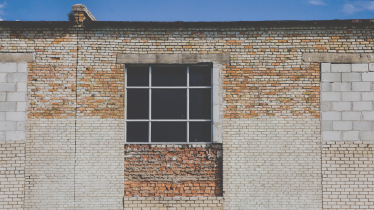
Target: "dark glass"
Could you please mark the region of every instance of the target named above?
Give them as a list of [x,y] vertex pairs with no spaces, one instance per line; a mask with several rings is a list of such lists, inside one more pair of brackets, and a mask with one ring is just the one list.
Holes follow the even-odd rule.
[[127,122],[127,130],[126,128],[127,133],[127,137],[126,141],[129,142],[148,142],[148,129],[149,123],[147,122]]
[[189,127],[189,141],[190,143],[199,142],[211,142],[211,122],[190,122]]
[[186,86],[187,82],[187,70],[186,66],[152,66],[152,86]]
[[189,92],[190,93],[189,100],[189,114],[190,114],[189,118],[192,119],[211,119],[211,89],[190,89]]
[[149,86],[149,67],[147,66],[143,66],[131,67],[131,66],[127,68],[127,86]]
[[187,104],[186,100],[186,89],[152,89],[152,119],[186,119]]
[[149,117],[149,89],[127,89],[127,119],[148,119]]
[[211,86],[211,67],[209,66],[190,66],[189,69],[189,77],[190,75],[189,81],[189,85],[192,86]]
[[186,142],[186,132],[187,134],[186,122],[152,122],[151,129],[152,129],[151,136],[151,141],[154,142]]

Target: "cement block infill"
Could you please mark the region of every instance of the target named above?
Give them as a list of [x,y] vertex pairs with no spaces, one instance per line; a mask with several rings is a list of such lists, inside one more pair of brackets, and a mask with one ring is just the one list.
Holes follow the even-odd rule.
[[374,72],[369,72],[367,73],[362,73],[362,81],[374,81]]
[[[0,111],[16,111],[16,102],[0,102]],[[0,129],[1,131],[1,126]]]
[[342,101],[361,101],[361,92],[342,92]]
[[16,91],[16,83],[0,83],[0,91],[5,92]]
[[369,82],[352,82],[352,91],[370,91],[371,89],[371,83]]
[[351,91],[351,83],[347,82],[336,82],[332,83],[332,91]]
[[321,72],[326,73],[332,72],[331,71],[331,63],[321,63]]
[[27,82],[27,74],[23,73],[12,73],[8,74],[8,82]]
[[341,82],[342,80],[342,74],[340,73],[323,73],[322,76],[322,82]]
[[361,112],[342,112],[342,120],[360,120],[361,118]]
[[7,93],[7,100],[10,101],[17,101],[22,102],[26,101],[26,92],[11,92]]
[[352,64],[352,72],[368,72],[369,68],[369,66],[366,62],[366,64]]
[[0,63],[0,73],[4,73],[17,72],[17,64],[15,63]]
[[351,72],[351,64],[331,64],[331,72]]
[[362,74],[360,73],[342,73],[342,82],[360,81],[362,81]]

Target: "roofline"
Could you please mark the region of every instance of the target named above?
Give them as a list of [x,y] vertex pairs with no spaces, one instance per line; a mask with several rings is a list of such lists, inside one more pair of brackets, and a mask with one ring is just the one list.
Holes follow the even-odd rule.
[[[174,27],[181,27],[183,28],[196,27],[254,27],[259,26],[276,27],[288,26],[286,27],[311,26],[351,26],[370,25],[374,26],[374,19],[349,19],[345,20],[292,20],[270,21],[241,21],[219,22],[185,22],[181,21],[169,22],[138,21],[93,21],[86,24],[85,26],[89,28],[104,27],[108,26],[121,27],[163,27],[167,28]],[[75,25],[75,22],[65,21],[0,21],[0,27],[8,27],[12,28],[17,27],[24,27],[28,28],[33,27],[51,27],[55,28],[64,27],[71,27]]]

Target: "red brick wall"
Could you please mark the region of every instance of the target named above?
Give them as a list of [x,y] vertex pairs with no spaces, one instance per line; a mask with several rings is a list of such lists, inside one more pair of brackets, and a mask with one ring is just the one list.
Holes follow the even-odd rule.
[[163,197],[170,196],[184,196],[188,197],[197,196],[222,196],[222,145],[177,145],[173,146],[159,145],[125,145],[125,196],[128,197],[140,196],[138,197],[151,196]]

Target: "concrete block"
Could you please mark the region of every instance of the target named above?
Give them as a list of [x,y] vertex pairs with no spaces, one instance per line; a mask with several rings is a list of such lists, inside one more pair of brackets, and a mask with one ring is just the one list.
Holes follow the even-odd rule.
[[359,131],[343,131],[343,140],[359,140]]
[[0,130],[3,131],[16,130],[16,122],[6,121],[0,121]]
[[333,104],[333,106],[332,110],[335,111],[350,111],[351,109],[351,102],[333,102],[332,106]]
[[342,101],[361,101],[361,92],[342,92]]
[[24,112],[6,112],[6,120],[11,121],[25,121],[26,119],[26,113]]
[[351,64],[331,64],[331,72],[351,72]]
[[365,101],[374,101],[374,92],[362,92],[362,100]]
[[16,122],[16,123],[17,128],[15,128],[19,131],[25,131],[26,129],[26,122],[24,121],[18,121],[20,122]]
[[5,101],[6,101],[6,92],[0,92],[0,102]]
[[6,140],[24,140],[25,138],[25,132],[23,131],[6,131]]
[[26,102],[17,102],[17,111],[26,111],[26,106],[27,106]]
[[17,67],[16,63],[0,63],[0,73],[11,72],[17,72]]
[[332,91],[351,91],[351,83],[349,82],[336,82],[332,83]]
[[26,73],[27,71],[27,63],[17,63],[17,72],[19,72]]
[[352,90],[355,91],[370,91],[371,89],[371,83],[369,82],[352,82]]
[[0,102],[0,111],[16,111],[16,102]]
[[5,131],[0,131],[0,141],[2,141],[6,140],[6,135]]
[[362,80],[362,76],[361,73],[342,73],[342,82],[360,81]]
[[361,118],[361,112],[342,112],[342,120],[360,120]]
[[26,93],[27,89],[27,83],[25,82],[21,82],[17,83],[17,91],[25,91]]
[[370,72],[368,73],[362,73],[362,81],[374,81],[374,72]]
[[331,71],[331,63],[321,63],[321,72],[327,72],[327,73]]
[[360,140],[374,140],[374,131],[363,131],[361,132],[360,133]]
[[342,139],[341,134],[341,132],[339,131],[322,131],[322,140],[325,141],[335,141],[340,140]]
[[8,76],[8,82],[27,82],[27,74],[25,73],[9,73]]
[[337,120],[341,120],[341,112],[322,112],[322,120],[333,120],[331,121]]
[[352,72],[367,72],[369,68],[369,65],[367,64],[352,64]]
[[333,130],[352,130],[352,121],[333,121]]
[[331,111],[332,107],[332,102],[321,102],[321,109],[323,112],[330,111]]
[[321,130],[324,131],[331,131],[332,129],[332,121],[322,121],[321,124]]
[[340,76],[342,76],[341,73],[322,73],[322,80],[320,81],[325,82],[341,82],[342,77]]
[[322,101],[341,101],[341,93],[339,92],[322,92],[321,95]]
[[322,81],[321,86],[322,91],[327,92],[327,91],[331,91],[332,90],[331,85],[331,83],[329,82],[323,82]]
[[374,111],[370,111],[372,112],[362,112],[363,120],[367,120],[372,121],[374,120]]
[[5,121],[6,116],[5,118],[5,112],[0,112],[0,121]]
[[372,122],[370,121],[354,121],[353,124],[353,130],[358,131],[362,131],[367,130],[365,131],[372,130]]
[[12,92],[16,91],[16,83],[0,83],[0,91],[5,92],[14,91]]
[[353,110],[356,111],[369,111],[373,110],[373,106],[372,102],[353,102]]
[[10,92],[8,93],[7,94],[7,101],[19,101],[21,102],[26,101],[26,92]]
[[6,83],[7,82],[6,77],[7,79],[7,74],[5,73],[0,73],[0,83]]
[[374,71],[374,63],[369,63],[369,71]]

